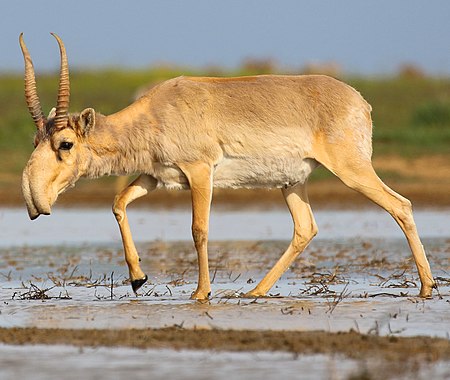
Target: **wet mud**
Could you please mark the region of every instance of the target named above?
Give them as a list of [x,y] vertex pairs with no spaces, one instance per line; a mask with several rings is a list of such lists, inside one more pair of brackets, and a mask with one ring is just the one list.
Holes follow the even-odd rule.
[[399,338],[394,336],[386,337],[360,334],[354,331],[338,333],[332,333],[320,331],[303,332],[299,331],[278,331],[226,330],[184,329],[180,327],[172,327],[157,329],[117,329],[113,330],[99,329],[50,329],[28,328],[0,328],[0,342],[7,344],[21,345],[26,344],[39,344],[87,346],[96,347],[101,346],[110,347],[119,346],[143,349],[152,348],[162,349],[167,348],[179,350],[185,349],[225,351],[277,351],[308,355],[315,354],[340,354],[352,359],[363,359],[368,357],[390,361],[419,361],[430,362],[450,360],[450,345],[447,339],[420,337]]

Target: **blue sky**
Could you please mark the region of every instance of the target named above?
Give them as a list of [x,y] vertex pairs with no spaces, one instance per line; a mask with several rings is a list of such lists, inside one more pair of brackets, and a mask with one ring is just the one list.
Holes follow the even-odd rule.
[[152,64],[164,62],[199,68],[214,65],[235,68],[246,58],[272,58],[283,68],[300,68],[311,62],[337,62],[346,72],[364,74],[387,74],[395,72],[402,63],[415,64],[431,74],[450,75],[450,1],[446,0],[342,0],[317,0],[313,1],[289,0],[229,0],[225,1],[207,0],[163,0],[153,1],[79,0],[73,1],[49,0],[16,0],[3,2],[0,17],[0,71],[22,71],[23,63],[18,43],[19,33],[23,31],[37,71],[53,70],[59,66],[57,44],[48,32],[56,32],[64,39],[72,68],[95,68],[108,66],[145,67]]

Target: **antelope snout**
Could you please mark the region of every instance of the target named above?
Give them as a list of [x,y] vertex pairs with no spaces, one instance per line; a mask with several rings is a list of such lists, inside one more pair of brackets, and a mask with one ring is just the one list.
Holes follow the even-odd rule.
[[50,201],[43,186],[39,182],[38,185],[30,183],[30,179],[28,174],[29,170],[28,166],[24,171],[22,179],[22,190],[26,204],[29,217],[32,221],[37,218],[41,215],[51,215],[51,204],[54,203]]
[[36,219],[41,215],[50,215],[51,213],[51,208],[50,204],[42,204],[40,201],[37,205],[32,198],[30,199],[26,199],[26,203],[28,214],[31,220],[35,220]]

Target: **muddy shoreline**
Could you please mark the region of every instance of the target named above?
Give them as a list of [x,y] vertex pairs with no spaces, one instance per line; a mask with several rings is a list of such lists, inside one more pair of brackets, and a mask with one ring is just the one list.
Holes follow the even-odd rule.
[[340,354],[353,359],[361,359],[369,357],[392,361],[405,361],[414,359],[429,362],[450,360],[450,341],[446,339],[426,337],[411,337],[405,338],[390,336],[365,335],[352,331],[345,333],[332,333],[321,331],[310,331],[306,332],[292,331],[212,330],[185,329],[177,327],[156,329],[122,329],[106,330],[100,329],[0,328],[0,343],[12,345],[36,344],[53,345],[72,345],[81,347],[118,346],[143,349],[151,348],[162,349],[162,348],[200,350],[229,351],[280,351],[298,354]]

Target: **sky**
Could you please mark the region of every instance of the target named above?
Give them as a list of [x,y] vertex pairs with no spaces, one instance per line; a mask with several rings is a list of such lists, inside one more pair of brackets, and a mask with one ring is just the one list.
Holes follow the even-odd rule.
[[310,63],[337,63],[345,73],[372,75],[395,73],[402,64],[412,64],[433,75],[450,75],[450,1],[446,0],[263,0],[132,0],[128,1],[106,0],[80,0],[72,1],[50,0],[4,0],[1,5],[0,18],[0,71],[23,71],[23,61],[18,42],[19,32],[23,32],[37,72],[58,70],[59,58],[56,41],[48,33],[56,32],[65,42],[71,68],[98,68],[123,66],[129,68],[143,68],[155,64],[166,63],[200,69],[215,66],[235,69],[247,58],[272,59],[282,68],[299,69]]

